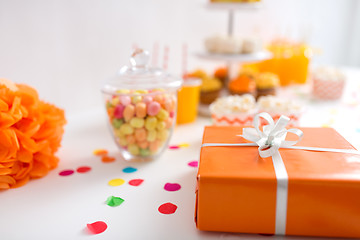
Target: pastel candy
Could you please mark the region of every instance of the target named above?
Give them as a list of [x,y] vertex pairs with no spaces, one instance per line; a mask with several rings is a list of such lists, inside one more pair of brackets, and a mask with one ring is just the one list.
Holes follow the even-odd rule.
[[143,98],[143,102],[146,104],[148,104],[153,101],[153,98],[150,96],[144,96]]
[[129,144],[133,144],[137,141],[136,140],[134,135],[128,135],[127,134],[126,139]]
[[126,135],[132,134],[134,131],[133,127],[131,127],[131,125],[127,123],[123,123],[125,124],[122,124],[120,128],[120,132],[121,132]]
[[130,125],[135,128],[142,128],[144,126],[145,120],[142,118],[135,117],[130,120]]
[[128,144],[127,140],[124,138],[120,138],[119,137],[118,142],[121,146],[127,146]]
[[106,109],[112,108],[113,106],[111,102],[112,101],[107,101],[106,104]]
[[159,103],[155,101],[154,101],[148,104],[148,106],[147,111],[148,115],[153,116],[157,115],[159,112],[161,107]]
[[140,129],[135,129],[135,139],[139,142],[146,140],[147,136],[146,130],[143,128],[138,128]]
[[114,107],[115,106],[120,102],[118,97],[114,96],[111,100],[111,103]]
[[120,104],[116,105],[116,106],[114,110],[114,117],[118,119],[119,119],[123,118],[123,114],[125,107],[124,105]]
[[157,141],[153,141],[155,142],[150,142],[149,147],[150,151],[153,153],[157,152],[157,151],[159,147],[159,142]]
[[125,137],[126,135],[119,129],[121,128],[117,129],[114,129],[114,132],[115,136],[120,137]]
[[153,100],[159,103],[162,103],[163,101],[163,96],[159,94],[159,95],[154,96]]
[[140,149],[140,155],[143,156],[149,156],[150,154],[150,153],[149,149]]
[[128,146],[128,150],[131,154],[135,155],[139,155],[140,151],[139,147],[135,144],[129,144]]
[[165,120],[169,117],[169,113],[165,110],[164,109],[160,109],[160,110],[156,115],[156,117],[160,120]]
[[165,120],[166,126],[167,129],[171,128],[173,123],[173,118],[170,117]]
[[119,96],[120,103],[125,106],[130,104],[131,102],[131,98],[128,96]]
[[148,92],[148,90],[141,89],[139,90],[135,90],[134,93],[141,94],[147,94]]
[[163,130],[159,130],[157,134],[157,139],[162,140],[160,141],[165,141],[168,137],[169,133],[167,129],[161,129]]
[[115,129],[119,129],[122,124],[123,124],[123,120],[121,119],[115,119],[117,118],[113,119],[112,124]]
[[146,109],[146,104],[143,102],[139,102],[138,104],[137,102],[135,109],[136,113],[136,117],[140,118],[144,118],[146,115],[147,114]]
[[132,105],[130,104],[126,106],[123,113],[124,118],[127,123],[134,115],[135,113],[135,107]]
[[156,128],[157,124],[157,119],[156,117],[152,117],[150,116],[146,118],[145,123],[145,128],[148,130],[154,130]]
[[107,112],[109,117],[109,121],[112,126],[113,133],[117,143],[120,147],[126,150],[133,155],[146,157],[157,153],[163,146],[166,142],[169,136],[170,131],[173,126],[174,122],[176,106],[176,98],[173,93],[168,93],[163,89],[141,90],[132,90],[125,89],[117,91],[117,94],[108,99],[106,103]]
[[165,110],[166,108],[166,111],[170,112],[172,108],[172,104],[170,99],[169,98],[165,98],[164,102],[160,105],[162,105]]
[[156,129],[160,130],[165,129],[166,125],[167,124],[163,121],[159,121],[156,126]]
[[138,142],[138,146],[142,149],[146,149],[149,145],[149,142],[145,140],[146,141]]
[[126,94],[130,93],[130,90],[128,89],[120,89],[116,91],[117,93],[122,94]]
[[135,104],[142,101],[142,97],[143,96],[137,95],[131,97],[131,101],[134,105]]
[[152,142],[156,140],[157,135],[157,131],[155,130],[149,130],[147,136],[147,141]]

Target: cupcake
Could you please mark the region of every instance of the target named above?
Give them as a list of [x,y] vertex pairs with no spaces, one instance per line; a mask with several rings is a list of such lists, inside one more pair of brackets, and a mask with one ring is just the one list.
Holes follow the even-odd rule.
[[254,81],[255,76],[253,72],[247,70],[243,70],[239,75],[239,76],[229,82],[228,88],[230,93],[234,95],[238,95],[249,94],[253,95],[255,98],[256,94],[256,88],[255,79]]
[[221,68],[217,68],[214,73],[213,76],[221,81],[224,86],[225,84],[228,80],[228,69],[225,67],[219,67]]
[[220,80],[216,78],[210,77],[206,77],[202,79],[202,84],[200,88],[200,102],[204,104],[211,104],[215,99],[219,97],[220,91],[222,87],[222,84]]
[[214,125],[222,125],[243,126],[249,126],[252,124],[254,116],[257,112],[255,99],[251,94],[246,94],[241,96],[236,95],[223,97],[219,98],[214,102],[209,107]]
[[183,77],[186,78],[198,78],[202,79],[206,77],[207,77],[207,73],[204,71],[200,69],[195,70],[194,72],[188,73]]
[[288,99],[281,98],[269,95],[267,96],[263,96],[259,98],[257,104],[260,113],[261,112],[266,112],[270,114],[274,120],[275,122],[279,119],[281,115],[284,115],[290,118],[289,126],[297,126],[299,125],[299,121],[303,111],[303,106],[299,103],[295,101]]
[[342,95],[345,84],[345,75],[339,70],[335,68],[323,67],[319,67],[312,73],[313,89],[312,93],[314,97],[319,99],[326,100],[333,100],[340,99]]
[[261,73],[260,75],[259,73],[255,79],[255,80],[257,91],[257,99],[262,96],[272,95],[276,95],[276,91],[279,85],[279,79],[277,75],[272,73]]
[[242,43],[241,39],[235,37],[229,36],[216,35],[205,39],[205,47],[207,51],[211,53],[232,54],[236,54],[241,52],[242,50]]

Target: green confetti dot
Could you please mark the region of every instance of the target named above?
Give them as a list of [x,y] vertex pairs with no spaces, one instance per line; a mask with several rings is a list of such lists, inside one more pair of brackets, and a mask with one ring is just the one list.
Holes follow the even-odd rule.
[[115,207],[121,205],[124,201],[125,200],[119,197],[118,197],[111,196],[107,198],[106,203],[108,206]]

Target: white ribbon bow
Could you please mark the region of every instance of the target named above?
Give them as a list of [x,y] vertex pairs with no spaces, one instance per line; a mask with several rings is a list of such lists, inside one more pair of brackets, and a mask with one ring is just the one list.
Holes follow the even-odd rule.
[[[303,138],[303,133],[301,130],[293,128],[294,129],[286,129],[285,127],[290,120],[288,117],[282,115],[276,123],[268,113],[264,112],[256,115],[253,120],[254,128],[243,128],[243,135],[238,135],[250,141],[254,142],[259,146],[258,150],[261,157],[265,158],[268,157],[273,156],[277,153],[279,148],[287,148],[292,146],[299,142]],[[292,133],[298,136],[298,139],[295,141],[287,141],[285,140],[287,133]],[[267,121],[268,125],[263,126],[263,132],[259,128],[260,122],[260,117]]]

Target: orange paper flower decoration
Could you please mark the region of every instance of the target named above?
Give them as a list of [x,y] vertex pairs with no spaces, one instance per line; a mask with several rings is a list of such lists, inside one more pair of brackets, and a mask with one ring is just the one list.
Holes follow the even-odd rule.
[[48,171],[56,167],[59,160],[54,154],[58,149],[64,132],[65,119],[64,111],[53,105],[40,101],[36,90],[28,86],[20,84],[16,84],[4,79],[0,79],[0,189],[5,189],[19,187],[27,183],[29,179],[42,177],[46,175]]

